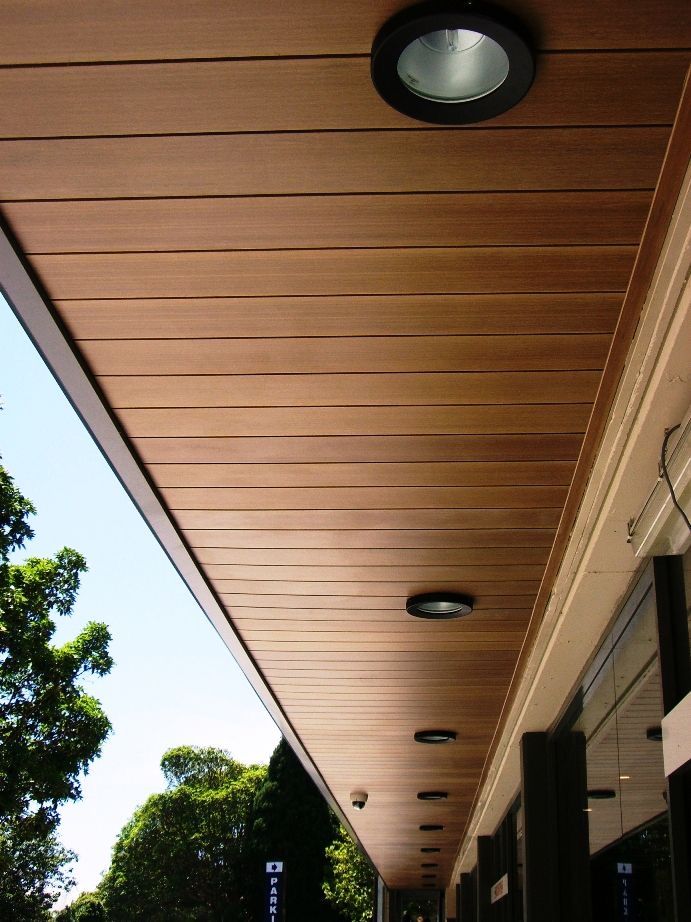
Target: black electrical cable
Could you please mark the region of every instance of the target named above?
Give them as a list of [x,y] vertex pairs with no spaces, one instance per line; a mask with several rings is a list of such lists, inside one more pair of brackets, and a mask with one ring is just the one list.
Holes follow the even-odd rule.
[[662,445],[660,461],[660,471],[666,482],[673,503],[683,518],[691,532],[691,524],[685,512],[678,502],[674,489],[669,476],[666,460],[666,454],[668,441],[670,437],[676,430],[680,428],[680,423],[673,427],[665,430],[664,438]]

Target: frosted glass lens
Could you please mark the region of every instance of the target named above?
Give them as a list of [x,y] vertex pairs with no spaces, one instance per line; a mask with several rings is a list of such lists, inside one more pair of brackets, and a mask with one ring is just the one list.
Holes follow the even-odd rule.
[[488,36],[470,30],[452,29],[432,32],[425,35],[409,44],[400,55],[397,67],[398,75],[407,88],[420,97],[436,102],[453,103],[469,101],[483,97],[497,89],[507,78],[509,71],[509,59],[502,47]]
[[430,602],[422,603],[419,607],[421,610],[429,613],[437,613],[454,612],[463,607],[457,602],[434,601],[436,602]]

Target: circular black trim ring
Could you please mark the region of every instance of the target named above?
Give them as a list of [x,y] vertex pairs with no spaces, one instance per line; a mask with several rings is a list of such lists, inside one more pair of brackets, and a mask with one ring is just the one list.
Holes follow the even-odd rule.
[[456,731],[434,729],[436,730],[423,730],[414,732],[414,741],[420,743],[438,745],[456,741],[457,735]]
[[589,789],[587,792],[587,798],[590,800],[607,800],[616,798],[616,791],[613,789]]
[[[438,124],[470,124],[493,118],[508,110],[520,101],[532,85],[535,71],[534,58],[523,29],[519,23],[505,11],[486,4],[466,3],[428,2],[411,7],[393,16],[380,30],[373,42],[371,57],[371,79],[379,95],[397,111],[424,122]],[[484,33],[501,45],[509,59],[509,74],[502,85],[487,95],[475,100],[456,103],[446,103],[424,99],[408,89],[398,76],[397,65],[400,55],[411,42],[423,35],[448,28],[469,30]]]
[[[474,600],[470,597],[456,593],[432,592],[414,596],[406,601],[406,610],[411,616],[429,620],[450,620],[472,614]],[[434,612],[426,612],[418,607],[425,604],[438,601],[457,603],[459,607],[456,611]]]

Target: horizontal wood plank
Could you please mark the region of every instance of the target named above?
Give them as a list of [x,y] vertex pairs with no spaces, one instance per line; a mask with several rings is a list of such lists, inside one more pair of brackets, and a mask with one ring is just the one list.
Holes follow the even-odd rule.
[[[382,103],[370,80],[370,61],[365,57],[132,64],[118,67],[68,67],[7,69],[0,84],[0,109],[3,113],[2,138],[34,137],[349,129],[411,127],[411,120]],[[689,57],[685,52],[641,53],[544,55],[538,58],[535,81],[523,103],[492,122],[504,126],[522,125],[672,124]]]
[[[351,653],[368,652],[391,654],[406,652],[434,653],[448,655],[457,651],[482,653],[503,650],[520,651],[524,638],[524,631],[511,632],[505,631],[500,636],[500,642],[496,637],[467,640],[456,642],[441,640],[436,642],[429,640],[422,642],[416,638],[394,641],[387,640],[379,641],[368,638],[359,643],[354,641],[341,643],[331,638],[326,641],[313,642],[308,640],[279,642],[274,639],[244,638],[253,653],[275,651],[300,654],[304,652],[321,652],[326,645],[330,652],[347,654]],[[332,713],[333,709],[325,708],[321,711],[311,711],[307,712],[315,715]],[[347,717],[348,711],[344,707],[338,715],[342,718]],[[376,704],[371,704],[370,709],[376,712]]]
[[509,579],[526,580],[540,580],[543,569],[542,565],[520,564],[484,564],[445,566],[308,566],[271,565],[267,563],[259,565],[231,564],[213,564],[205,567],[206,574],[214,580],[258,579],[262,580],[342,582],[350,581],[358,583],[396,581],[429,581],[450,582],[457,581],[492,582]]
[[452,530],[372,531],[357,530],[347,531],[324,530],[320,531],[293,531],[219,530],[189,529],[184,532],[185,538],[198,555],[214,551],[221,554],[227,551],[278,550],[320,552],[326,555],[348,553],[349,549],[367,554],[374,552],[405,549],[424,551],[445,551],[485,549],[551,548],[554,533],[551,529],[489,530],[456,531]]
[[518,460],[571,460],[576,458],[583,438],[579,433],[557,433],[549,434],[429,436],[351,437],[273,438],[133,438],[137,452],[144,462],[234,463],[369,462],[477,461]]
[[251,374],[307,374],[381,372],[439,372],[561,370],[574,369],[597,370],[603,367],[611,337],[601,334],[547,334],[540,336],[518,335],[508,336],[333,337],[268,340],[233,339],[97,341],[80,341],[80,346],[96,375],[150,375],[154,369],[157,375]]
[[[198,0],[192,5],[182,0],[74,0],[68,4],[56,4],[47,0],[3,0],[0,23],[3,39],[1,61],[5,63],[145,60],[153,59],[354,54],[369,55],[374,34],[400,6],[399,0],[345,0],[336,6],[316,0],[286,0],[278,6],[268,0],[237,0],[231,5],[212,0]],[[612,0],[605,5],[589,6],[587,18],[579,4],[550,0],[523,0],[519,14],[541,49],[677,47],[688,23],[688,6],[681,0],[667,0],[664,16],[656,4],[641,0]]]
[[563,506],[567,490],[565,486],[491,486],[447,487],[322,487],[254,488],[192,487],[164,488],[161,493],[168,507],[174,511],[188,509],[239,510],[243,509],[286,510],[354,509],[477,508],[558,508]]
[[575,464],[566,460],[543,462],[464,462],[404,464],[349,463],[284,465],[266,464],[215,464],[191,465],[187,464],[149,465],[148,470],[159,487],[364,487],[425,486],[429,487],[464,486],[569,485]]
[[592,405],[587,404],[555,404],[419,407],[371,407],[203,408],[126,409],[119,412],[119,417],[128,432],[135,437],[256,436],[393,435],[474,433],[585,432]]
[[178,510],[175,517],[182,529],[210,528],[223,529],[310,529],[422,529],[439,528],[443,529],[550,528],[556,526],[559,518],[559,508],[536,509],[410,509],[380,510],[375,509],[335,510]]
[[284,611],[281,618],[257,617],[242,617],[234,610],[234,622],[242,631],[263,633],[281,638],[284,633],[297,637],[314,632],[323,633],[326,638],[338,634],[349,634],[394,637],[405,635],[417,636],[421,634],[438,638],[454,638],[479,631],[489,633],[518,630],[520,625],[525,626],[529,612],[525,610],[494,612],[490,618],[486,612],[473,612],[472,616],[453,621],[437,622],[423,620],[408,616],[406,612],[397,613],[396,621],[392,618],[377,620],[371,617],[367,625],[363,625],[361,620],[332,616],[328,621],[326,617],[316,619],[301,612],[296,612],[294,617],[287,618]]
[[326,336],[491,334],[538,333],[613,333],[622,300],[622,294],[600,292],[593,294],[444,295],[292,298],[215,298],[72,301],[57,301],[56,306],[75,339],[165,339]]
[[435,293],[453,292],[513,292],[624,291],[633,265],[635,246],[549,247],[502,247],[249,251],[124,254],[53,254],[33,256],[32,261],[52,297],[59,299],[104,297],[109,298],[221,296],[248,296]]
[[192,199],[147,199],[102,201],[8,202],[3,209],[26,253],[200,251],[285,248],[287,239],[293,249],[306,248],[534,245],[638,244],[652,195],[649,191],[463,194],[280,196]]
[[593,402],[600,377],[600,372],[571,370],[567,372],[497,372],[450,374],[322,374],[316,382],[312,375],[292,374],[288,375],[140,376],[101,376],[98,382],[113,408],[212,407],[342,406],[479,404],[580,403]]
[[[285,594],[259,595],[250,593],[234,592],[232,596],[220,592],[220,599],[233,610],[261,611],[281,609],[291,614],[293,610],[323,610],[328,613],[339,612],[348,612],[348,617],[355,617],[355,612],[366,614],[371,611],[378,613],[390,611],[401,617],[408,595],[402,591],[387,597],[378,597],[324,594],[319,596]],[[479,611],[526,609],[532,606],[531,596],[522,595],[493,595],[488,593],[488,586],[482,585],[482,591],[475,595],[474,610]]]
[[[394,651],[389,658],[386,652],[359,650],[349,655],[343,655],[343,651],[315,650],[305,650],[302,656],[292,658],[294,662],[327,664],[352,663],[359,669],[361,664],[381,668],[384,663],[388,662],[394,665],[411,664],[430,670],[437,666],[440,658],[435,650],[418,650],[402,650]],[[263,650],[256,660],[260,663],[291,663],[290,650]],[[445,659],[445,665],[450,668],[469,661],[473,656],[472,652],[453,649]],[[512,650],[497,650],[491,661],[499,665],[516,660]],[[483,666],[487,669],[487,661]]]
[[[319,669],[285,667],[281,664],[265,664],[262,671],[272,683],[284,687],[303,687],[307,684],[314,689],[326,684],[330,687],[345,688],[364,684],[377,688],[387,688],[404,686],[414,688],[428,688],[431,681],[451,682],[458,687],[477,687],[505,689],[515,662],[498,669],[495,663],[492,675],[480,666],[472,671],[466,665],[461,672],[452,664],[449,669],[435,668],[434,678],[430,681],[430,669],[425,667],[418,671],[397,664],[387,671],[377,666],[332,669],[333,665]],[[327,745],[323,738],[320,745]]]
[[[319,630],[330,630],[337,625],[352,626],[375,632],[380,630],[408,632],[445,629],[443,624],[419,620],[407,615],[404,609],[343,609],[315,608],[293,609],[271,608],[247,608],[234,605],[232,610],[234,623],[258,629],[267,624],[294,628],[304,623],[313,626]],[[473,629],[480,624],[484,630],[492,630],[494,623],[502,627],[507,624],[526,623],[530,616],[531,608],[479,608],[476,602],[471,620],[462,619],[452,624],[457,630]]]
[[629,128],[486,129],[397,131],[263,134],[7,141],[0,145],[0,201],[48,199],[237,195],[467,191],[653,189],[669,135],[669,127]]

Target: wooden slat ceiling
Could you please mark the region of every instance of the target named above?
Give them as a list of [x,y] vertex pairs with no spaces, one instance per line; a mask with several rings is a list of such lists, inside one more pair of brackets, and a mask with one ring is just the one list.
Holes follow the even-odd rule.
[[[492,122],[460,129],[430,128],[391,111],[376,96],[368,77],[371,38],[400,0],[182,2],[178,0],[5,0],[0,11],[0,195],[4,216],[285,714],[343,809],[350,813],[349,791],[364,788],[371,799],[353,825],[388,886],[419,887],[423,846],[438,846],[439,884],[447,882],[510,681],[574,469],[664,154],[689,58],[687,2],[535,0],[506,3],[529,25],[539,50],[535,85],[521,105]],[[407,595],[440,587],[474,595],[476,612],[460,623],[418,623],[403,610]],[[454,728],[459,742],[438,748],[413,744],[413,731],[431,726]],[[419,803],[417,790],[447,789],[445,803]],[[438,834],[417,829],[429,822],[445,824]]]

